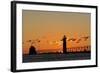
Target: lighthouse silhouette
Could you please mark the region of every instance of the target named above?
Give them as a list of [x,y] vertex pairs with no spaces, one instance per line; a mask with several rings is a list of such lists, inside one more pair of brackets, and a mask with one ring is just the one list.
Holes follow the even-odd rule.
[[67,39],[65,35],[64,35],[62,40],[63,42],[63,53],[66,54],[67,52],[67,50],[66,45],[67,47],[66,42],[67,44],[66,39]]

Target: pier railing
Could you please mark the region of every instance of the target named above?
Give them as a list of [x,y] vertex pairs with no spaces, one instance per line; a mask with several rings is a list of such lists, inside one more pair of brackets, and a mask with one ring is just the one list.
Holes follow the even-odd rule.
[[80,47],[75,47],[67,48],[67,52],[90,52],[91,50],[91,46],[82,46]]

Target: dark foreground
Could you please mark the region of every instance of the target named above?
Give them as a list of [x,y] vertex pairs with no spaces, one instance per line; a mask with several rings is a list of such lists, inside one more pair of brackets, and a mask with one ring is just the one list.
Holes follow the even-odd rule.
[[57,61],[70,60],[84,60],[92,58],[91,57],[91,53],[89,52],[85,52],[87,53],[75,53],[61,54],[46,54],[32,55],[23,55],[23,61],[24,63],[29,62],[38,62],[51,61]]

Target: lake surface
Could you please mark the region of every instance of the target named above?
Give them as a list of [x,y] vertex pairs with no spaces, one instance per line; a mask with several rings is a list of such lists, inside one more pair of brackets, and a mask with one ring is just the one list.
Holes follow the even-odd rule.
[[91,59],[91,53],[89,52],[84,53],[86,52],[82,53],[74,53],[60,54],[45,54],[31,55],[23,55],[23,61],[24,63],[31,62],[39,62],[52,61],[62,61],[67,60],[65,61],[69,60],[67,61],[74,60],[82,60]]

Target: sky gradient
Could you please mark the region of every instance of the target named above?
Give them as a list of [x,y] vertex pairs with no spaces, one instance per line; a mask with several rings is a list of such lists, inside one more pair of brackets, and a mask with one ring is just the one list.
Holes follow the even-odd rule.
[[[91,28],[90,24],[91,20],[90,22],[91,15],[88,13],[84,13],[68,12],[61,12],[47,11],[43,11],[27,10],[23,10],[22,13],[22,26],[23,26],[22,30],[23,46],[22,44],[23,50],[23,54],[27,54],[29,52],[29,48],[31,45],[31,44],[35,47],[38,52],[51,52],[49,51],[54,52],[63,50],[62,49],[62,41],[61,41],[64,35],[66,35],[67,39],[67,47],[74,47],[90,45],[91,42],[89,38],[91,34],[90,31],[90,26]],[[86,39],[85,41],[84,37],[88,37],[87,41]],[[74,39],[74,41],[72,40],[71,42],[71,39]],[[80,40],[80,42],[77,41]]]

